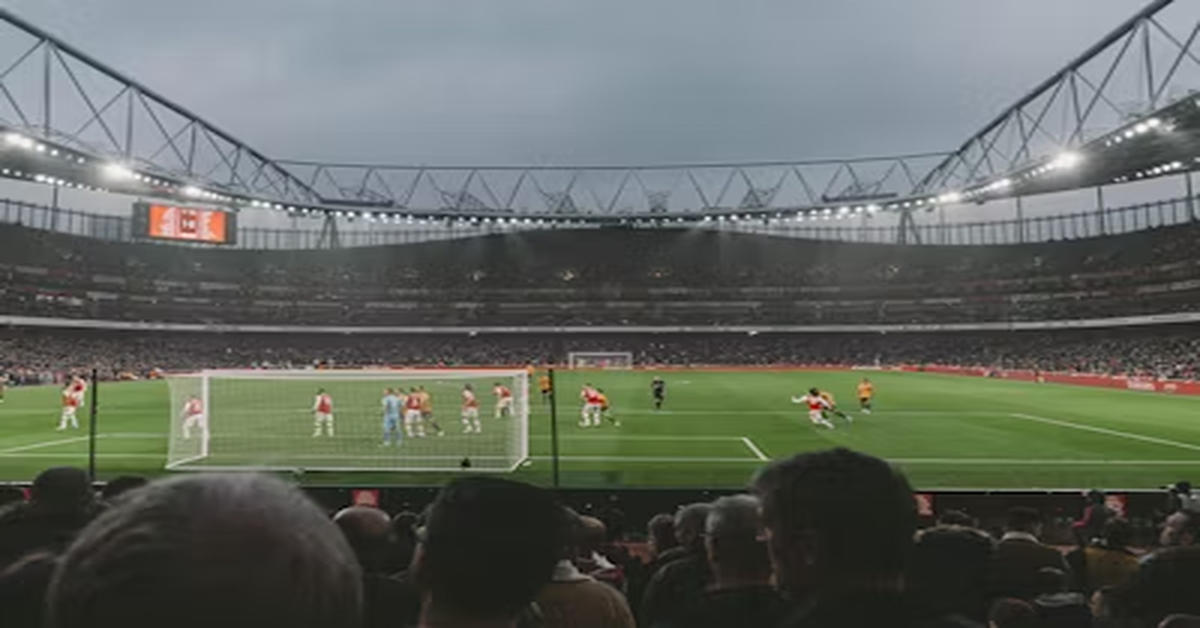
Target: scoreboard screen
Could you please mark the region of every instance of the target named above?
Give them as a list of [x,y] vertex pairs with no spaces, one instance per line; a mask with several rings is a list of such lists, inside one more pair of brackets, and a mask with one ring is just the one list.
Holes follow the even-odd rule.
[[222,245],[236,243],[236,216],[231,213],[218,210],[176,206],[163,204],[138,203],[134,205],[134,225],[138,236],[154,239],[193,242]]

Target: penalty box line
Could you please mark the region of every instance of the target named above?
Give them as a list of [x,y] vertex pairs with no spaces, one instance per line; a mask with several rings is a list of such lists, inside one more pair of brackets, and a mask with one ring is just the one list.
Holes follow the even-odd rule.
[[1139,441],[1193,451],[1200,451],[1200,445],[1187,443],[1116,430],[1084,424],[1076,423],[1021,413],[1010,413],[1011,417],[1023,420],[1106,435],[1135,441]]

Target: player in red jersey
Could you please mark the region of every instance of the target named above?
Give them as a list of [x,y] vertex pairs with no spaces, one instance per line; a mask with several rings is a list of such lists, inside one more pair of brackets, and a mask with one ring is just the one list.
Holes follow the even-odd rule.
[[66,385],[63,389],[61,395],[61,413],[59,426],[57,428],[58,431],[66,430],[69,426],[72,429],[79,429],[79,425],[77,417],[77,410],[81,402],[81,397],[76,393],[75,384],[73,382]]
[[603,406],[601,394],[590,383],[584,385],[581,391],[580,396],[583,402],[580,427],[599,426],[602,414],[602,406]]
[[185,403],[181,413],[182,419],[183,440],[189,440],[193,429],[199,428],[203,435],[207,435],[208,428],[202,400],[197,396],[191,395]]
[[495,418],[507,417],[511,415],[513,399],[511,390],[498,382],[494,386],[493,392],[496,397]]
[[479,402],[470,384],[465,384],[462,393],[462,397],[461,416],[464,427],[464,433],[482,433],[482,423],[479,417]]
[[334,437],[334,426],[333,401],[330,395],[323,389],[319,389],[314,400],[313,410],[314,416],[314,430],[313,437],[320,437],[323,431],[329,437]]
[[824,412],[831,409],[830,405],[821,395],[820,391],[813,387],[806,395],[799,397],[792,397],[792,403],[807,405],[808,408],[810,421],[814,424],[823,426],[829,429],[834,429],[834,425],[824,416]]
[[409,438],[417,437],[421,438],[425,437],[425,432],[421,409],[422,397],[416,387],[413,387],[405,399],[404,406],[405,410],[404,417],[404,423],[406,434]]

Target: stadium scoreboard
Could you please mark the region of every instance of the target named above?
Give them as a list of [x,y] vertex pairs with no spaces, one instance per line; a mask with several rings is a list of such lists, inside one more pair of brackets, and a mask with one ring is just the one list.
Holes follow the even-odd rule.
[[228,245],[236,243],[237,227],[236,214],[222,210],[153,203],[134,203],[133,227],[136,237],[160,240],[191,242],[219,245]]

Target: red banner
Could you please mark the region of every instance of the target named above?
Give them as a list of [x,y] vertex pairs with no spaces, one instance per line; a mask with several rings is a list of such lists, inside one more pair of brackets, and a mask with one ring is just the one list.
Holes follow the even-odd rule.
[[1013,370],[931,365],[917,366],[902,366],[900,370],[911,372],[925,372],[980,377],[989,377],[1020,381],[1050,383],[1121,389],[1149,392],[1186,395],[1200,395],[1200,382],[1096,374],[1049,372],[1040,372],[1028,370]]

